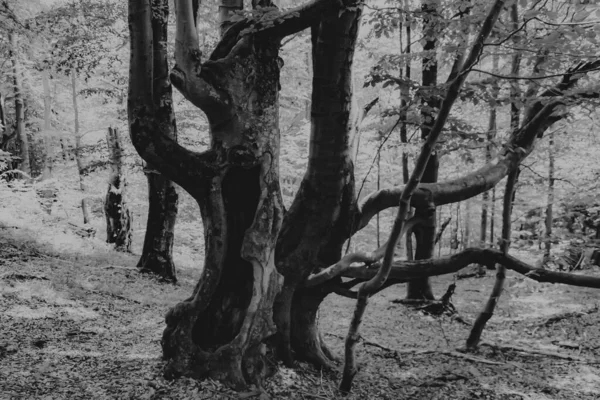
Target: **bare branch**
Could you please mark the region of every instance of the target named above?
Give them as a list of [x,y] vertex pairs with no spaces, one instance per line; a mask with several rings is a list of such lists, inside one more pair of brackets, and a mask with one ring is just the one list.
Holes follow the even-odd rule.
[[[221,108],[227,101],[224,95],[214,88],[207,76],[212,78],[211,69],[218,69],[218,65],[213,62],[202,63],[202,54],[199,49],[199,45],[192,0],[180,0],[175,2],[176,16],[176,36],[174,53],[176,64],[173,69],[170,76],[172,84],[191,102],[196,106],[208,113],[216,108]],[[211,112],[212,116],[219,112]]]
[[247,28],[241,32],[242,35],[248,33],[259,32],[262,34],[267,34],[282,37],[294,34],[307,28],[319,21],[329,13],[336,12],[342,9],[346,6],[356,5],[354,0],[313,0],[305,4],[282,13],[277,11],[266,13],[254,19],[245,21]]
[[[309,276],[305,282],[305,287],[311,287],[316,286],[344,273],[347,269],[352,268],[352,264],[361,262],[369,265],[381,259],[383,256],[388,243],[386,242],[379,248],[376,251],[369,253],[362,252],[350,253],[346,255],[335,264],[316,273]],[[411,229],[416,225],[423,222],[423,218],[412,217],[405,225],[402,234],[404,235],[407,231]]]
[[382,265],[373,277],[359,287],[356,306],[350,325],[345,344],[345,362],[340,389],[343,393],[348,393],[351,387],[353,378],[356,373],[354,353],[354,348],[359,336],[359,329],[369,296],[381,288],[385,283],[392,268],[392,261],[396,244],[401,237],[411,204],[411,198],[417,189],[424,171],[449,115],[460,89],[471,69],[479,59],[485,42],[491,31],[504,5],[504,1],[496,0],[492,6],[466,59],[460,73],[449,85],[446,94],[434,123],[423,145],[412,174],[402,193],[399,198],[399,209],[386,247]]
[[[543,92],[538,100],[530,107],[527,118],[522,126],[513,132],[509,141],[503,145],[503,151],[489,164],[475,171],[464,176],[450,181],[434,183],[421,183],[411,200],[411,206],[416,207],[430,207],[459,202],[476,196],[492,188],[505,177],[525,159],[532,151],[536,140],[554,123],[565,117],[565,113],[556,114],[560,106],[565,105],[565,101],[570,99],[570,95],[564,96],[565,92],[574,86],[583,74],[595,70],[600,65],[600,61],[595,61],[576,66],[561,75],[563,79],[554,87]],[[355,232],[365,227],[373,216],[385,209],[398,206],[397,200],[406,187],[399,187],[382,189],[363,198],[358,206],[359,214],[354,230]]]
[[245,35],[260,34],[265,34],[280,40],[285,37],[299,32],[313,25],[330,13],[338,11],[344,7],[345,3],[354,3],[354,0],[313,0],[303,5],[284,12],[279,11],[276,7],[255,13],[255,15],[236,22],[226,30],[217,46],[211,55],[210,60],[216,60],[224,57],[229,53],[233,46],[241,40]]
[[[394,262],[389,277],[398,283],[426,277],[443,275],[457,272],[471,264],[478,264],[489,265],[500,264],[516,272],[539,282],[558,283],[581,287],[600,288],[600,277],[583,275],[549,270],[532,266],[512,256],[503,254],[502,250],[492,249],[468,248],[457,254],[443,258],[413,261],[400,261]],[[367,279],[375,275],[376,271],[373,267],[363,267],[348,268],[341,276],[352,278]]]
[[172,105],[166,75],[166,57],[164,63],[153,58],[159,57],[160,51],[153,46],[152,10],[150,1],[129,1],[129,22],[131,39],[130,82],[128,96],[128,115],[131,139],[134,146],[143,159],[158,169],[170,179],[182,186],[192,193],[199,189],[197,179],[215,168],[215,156],[212,152],[200,153],[192,152],[179,145],[173,137],[168,136],[174,132],[174,121],[172,117]]

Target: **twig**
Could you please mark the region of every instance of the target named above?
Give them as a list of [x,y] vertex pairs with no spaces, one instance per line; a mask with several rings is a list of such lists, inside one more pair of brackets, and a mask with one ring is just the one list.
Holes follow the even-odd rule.
[[[408,349],[395,349],[385,346],[373,341],[361,338],[362,345],[374,347],[396,354],[413,354],[417,355],[430,354],[440,354],[465,359],[470,361],[493,365],[505,365],[505,363],[490,360],[453,350],[429,349],[420,349],[416,348]],[[326,333],[326,335],[335,337],[341,339],[346,339],[343,336],[331,333]]]
[[116,294],[108,292],[102,292],[97,290],[93,290],[90,292],[100,295],[104,295],[108,296],[127,301],[133,302],[138,304],[142,304],[141,302],[133,299],[129,298]]
[[439,230],[439,231],[436,236],[434,242],[434,244],[437,244],[440,240],[447,226],[448,226],[452,219],[452,217],[448,217]]
[[501,344],[481,343],[480,346],[487,346],[495,349],[502,350],[510,350],[524,353],[544,356],[558,358],[572,361],[585,362],[592,362],[596,363],[600,362],[600,359],[580,357],[567,354],[563,354],[555,352],[548,351],[535,349],[528,349],[521,347],[508,344]]

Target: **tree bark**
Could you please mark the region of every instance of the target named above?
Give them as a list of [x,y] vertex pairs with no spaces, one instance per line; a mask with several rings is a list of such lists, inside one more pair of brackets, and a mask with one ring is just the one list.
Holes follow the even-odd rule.
[[173,259],[173,240],[178,208],[178,195],[174,183],[159,172],[147,166],[144,170],[148,184],[148,195],[149,203],[148,216],[142,254],[137,266],[141,273],[150,273],[160,277],[167,282],[177,282],[176,268]]
[[132,230],[131,232],[132,219],[131,214],[125,202],[125,192],[126,184],[125,177],[122,170],[122,143],[117,129],[109,127],[107,131],[107,141],[111,171],[108,184],[108,188],[104,204],[104,210],[106,221],[107,243],[114,244],[117,250],[126,251],[130,251],[132,239]]
[[[437,111],[440,105],[440,101],[435,91],[437,83],[438,68],[436,51],[439,28],[436,1],[422,0],[421,7],[423,14],[423,30],[424,38],[422,66],[422,85],[427,94],[421,101],[421,139],[426,140],[433,125]],[[413,230],[416,241],[416,247],[414,256],[415,260],[433,258],[435,245],[436,219],[436,211],[425,208],[417,207],[414,214],[421,222]],[[407,283],[407,299],[435,299],[428,278]],[[433,151],[421,179],[422,183],[436,183],[438,178],[439,162],[437,152]]]
[[79,118],[79,111],[77,98],[78,96],[76,83],[77,85],[76,71],[71,72],[72,95],[72,99],[74,114],[74,126],[75,148],[75,156],[78,173],[80,190],[82,194],[81,207],[82,205],[83,221],[85,225],[90,222],[90,218],[87,199],[85,196],[84,171],[80,129]]
[[4,95],[0,92],[0,149],[6,151],[9,142],[14,136],[17,133],[15,132],[10,133],[8,126],[8,122],[5,109],[5,99]]
[[[381,174],[381,138],[380,136],[379,150],[377,154],[377,179],[376,186],[377,190],[380,190]],[[380,215],[378,212],[376,220],[376,243],[378,249],[381,246],[380,239]]]
[[[143,273],[149,273],[157,276],[167,282],[177,283],[176,268],[173,259],[173,250],[174,232],[178,209],[178,194],[174,183],[158,171],[148,163],[144,169],[148,184],[148,214],[142,254],[136,267]],[[169,71],[163,67],[164,59],[167,55],[167,25],[163,23],[167,15],[161,12],[156,11],[151,20],[153,41],[155,44],[152,50],[153,54],[154,74],[159,77],[161,82],[166,82]],[[153,133],[157,135],[164,135],[177,141],[177,125],[169,122],[174,120],[174,109],[165,108],[160,126],[163,130]],[[156,86],[153,92],[153,101],[156,106],[160,105],[161,101],[172,103],[172,88],[168,85]],[[161,10],[161,5],[155,3],[155,9]]]
[[[271,9],[269,17],[249,16],[229,26],[209,58],[204,60],[199,48],[196,24],[198,0],[181,0],[176,2],[177,23],[175,53],[176,64],[167,80],[168,64],[166,54],[160,56],[160,62],[155,62],[153,48],[161,43],[153,39],[152,16],[166,22],[167,0],[155,0],[151,6],[149,0],[129,0],[129,21],[131,44],[130,84],[128,110],[132,143],[146,161],[193,196],[199,204],[205,231],[205,261],[202,275],[191,297],[169,311],[162,342],[164,356],[167,361],[165,372],[168,377],[184,375],[198,378],[208,376],[222,380],[238,389],[260,381],[265,369],[266,341],[276,332],[272,318],[274,298],[280,287],[280,276],[275,268],[275,246],[283,216],[283,205],[279,184],[279,107],[278,98],[280,63],[278,52],[282,37],[316,25],[326,15],[337,15],[340,11],[338,2],[314,0],[283,14]],[[187,150],[165,133],[175,125],[171,102],[163,97],[158,103],[152,96],[158,88],[170,88],[169,81],[190,101],[206,113],[211,137],[211,149],[201,153]],[[339,218],[350,226],[348,214]],[[355,205],[353,197],[346,203]]]
[[293,359],[292,350],[296,353],[296,358],[310,361],[322,367],[331,368],[333,358],[320,336],[318,329],[318,305],[332,290],[331,282],[312,288],[303,288],[302,283],[311,273],[322,269],[338,261],[341,256],[343,243],[350,236],[355,202],[355,189],[351,132],[352,62],[363,5],[348,0],[349,8],[342,13],[326,18],[312,29],[313,57],[313,78],[311,108],[311,119],[312,127],[307,171],[283,224],[277,245],[276,259],[279,272],[285,276],[285,283],[276,305],[275,316],[281,340],[280,350],[284,362],[290,366]]
[[20,168],[23,172],[29,175],[31,174],[31,170],[29,148],[29,143],[25,129],[25,117],[24,102],[22,90],[23,90],[21,80],[21,68],[18,57],[17,38],[16,33],[9,33],[10,50],[10,54],[13,70],[13,84],[15,107],[16,136],[19,143],[21,163]]
[[[201,63],[192,1],[181,0],[176,3],[177,20],[176,61],[170,80],[186,97],[205,112],[209,121],[211,148],[203,153],[190,152],[163,133],[175,123],[170,101],[153,102],[152,89],[169,87],[167,58],[164,52],[157,69],[152,47],[159,44],[152,40],[151,15],[158,16],[166,23],[167,0],[155,0],[153,11],[147,0],[130,0],[131,60],[129,102],[129,118],[133,144],[145,160],[192,195],[199,204],[205,231],[205,260],[202,275],[191,297],[175,306],[168,312],[162,341],[163,355],[167,362],[165,373],[168,378],[182,375],[198,378],[210,376],[240,389],[259,382],[266,369],[264,357],[268,348],[265,343],[276,331],[272,316],[274,298],[280,287],[280,277],[275,268],[274,257],[275,243],[283,216],[283,204],[280,192],[278,159],[279,145],[278,89],[280,65],[278,58],[280,38],[273,35],[241,35],[231,41],[221,41],[208,60]],[[225,34],[234,35],[233,26]]]
[[[399,118],[402,122],[400,126],[400,139],[402,144],[408,144],[408,111],[410,95],[410,91],[408,85],[404,85],[400,90],[400,97],[401,97]],[[411,77],[411,59],[410,59],[412,40],[412,31],[410,21],[405,21],[406,37],[406,45],[404,49],[402,38],[402,24],[399,25],[400,49],[401,54],[406,53],[407,55],[406,65],[404,71],[404,76],[408,82]],[[402,169],[403,183],[406,184],[409,179],[409,156],[407,151],[403,149],[402,156]],[[412,238],[413,236],[412,232],[407,232],[405,240],[406,256],[408,260],[414,260],[413,242]],[[402,69],[399,74],[402,75]]]

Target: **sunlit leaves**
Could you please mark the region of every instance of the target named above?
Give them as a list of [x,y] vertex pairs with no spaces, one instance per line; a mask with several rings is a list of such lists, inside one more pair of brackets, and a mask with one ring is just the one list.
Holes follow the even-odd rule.
[[72,70],[87,78],[101,65],[122,62],[114,52],[115,48],[122,47],[126,41],[125,30],[125,11],[121,3],[99,0],[84,0],[65,4],[37,17],[38,31],[50,41],[50,54],[45,60],[46,66],[64,75],[69,75]]

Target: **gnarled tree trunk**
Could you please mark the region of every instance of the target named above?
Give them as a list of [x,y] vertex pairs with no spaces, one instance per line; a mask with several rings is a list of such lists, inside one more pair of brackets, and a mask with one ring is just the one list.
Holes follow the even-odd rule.
[[333,356],[322,341],[318,329],[318,309],[322,301],[332,290],[332,282],[312,288],[304,288],[302,283],[312,273],[337,262],[340,258],[344,242],[351,235],[355,198],[355,185],[350,132],[352,87],[352,62],[362,8],[358,6],[325,19],[312,29],[314,79],[312,90],[311,113],[312,126],[308,168],[292,205],[285,219],[277,244],[276,258],[278,269],[285,277],[285,284],[276,304],[275,317],[281,339],[282,357],[286,363],[291,364],[293,349],[298,359],[304,359],[325,367],[332,367]]
[[[172,308],[167,315],[162,342],[167,376],[214,377],[238,388],[259,380],[264,372],[265,341],[276,332],[272,314],[274,298],[280,287],[280,277],[275,268],[274,256],[275,244],[283,216],[283,206],[279,184],[279,134],[278,95],[280,64],[278,57],[280,35],[259,34],[247,35],[241,33],[243,27],[235,25],[230,28],[207,62],[202,63],[198,51],[193,1],[177,1],[177,32],[176,65],[171,75],[171,82],[191,101],[205,112],[209,121],[212,148],[202,154],[188,151],[164,134],[156,134],[155,126],[162,128],[174,124],[168,80],[164,73],[168,70],[166,52],[152,51],[152,31],[158,23],[166,25],[167,0],[154,0],[152,11],[148,0],[129,0],[132,47],[132,61],[130,73],[129,115],[133,144],[148,162],[191,194],[199,204],[205,231],[205,261],[202,275],[191,297]],[[152,86],[156,97],[157,88],[162,89],[162,98],[151,98]],[[159,69],[155,57],[160,57]]]
[[116,128],[109,127],[107,133],[107,141],[111,171],[108,184],[108,188],[104,204],[104,209],[106,221],[107,243],[115,244],[116,249],[126,251],[130,251],[132,238],[131,225],[131,214],[126,204],[124,195],[126,184],[124,175],[122,169],[122,145],[119,133]]

